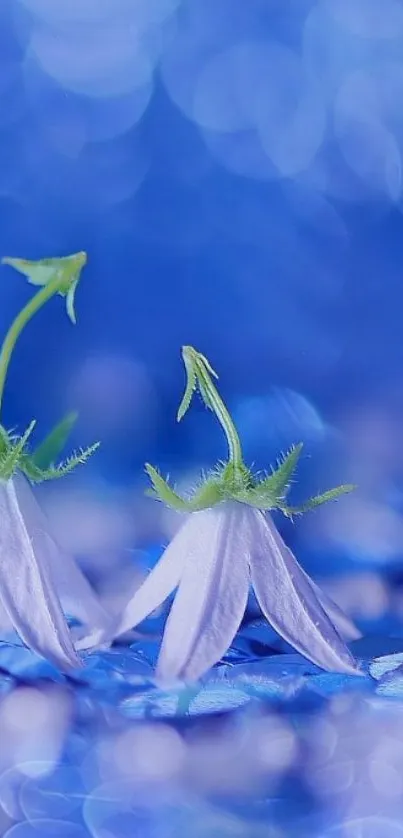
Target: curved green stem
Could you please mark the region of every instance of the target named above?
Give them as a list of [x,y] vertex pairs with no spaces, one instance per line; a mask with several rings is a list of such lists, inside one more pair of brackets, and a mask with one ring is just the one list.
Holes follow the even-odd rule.
[[182,354],[187,374],[187,386],[178,411],[178,422],[183,416],[189,407],[193,393],[197,388],[206,406],[214,412],[224,431],[227,440],[229,452],[229,461],[236,471],[242,471],[244,467],[241,445],[237,431],[230,415],[216,387],[213,382],[212,377],[218,378],[206,357],[190,346],[183,346]]
[[238,433],[227,408],[210,378],[206,376],[209,388],[208,393],[211,408],[215,414],[226,436],[229,452],[229,460],[235,469],[243,467],[243,461],[241,445]]
[[8,331],[1,348],[0,357],[0,412],[1,409],[5,383],[11,357],[17,341],[22,331],[31,319],[42,307],[50,298],[60,291],[61,282],[60,277],[56,274],[54,278],[46,285],[41,288],[16,317]]

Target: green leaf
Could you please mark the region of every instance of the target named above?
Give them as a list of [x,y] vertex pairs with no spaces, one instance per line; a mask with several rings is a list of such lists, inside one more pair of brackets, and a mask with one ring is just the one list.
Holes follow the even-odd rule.
[[78,417],[78,412],[70,412],[54,427],[39,446],[35,450],[31,456],[31,460],[38,469],[45,470],[54,464],[61,453],[76,422]]
[[154,467],[147,463],[145,469],[152,483],[153,489],[146,492],[149,496],[155,497],[174,509],[178,511],[187,511],[189,507],[188,503],[173,490]]
[[80,465],[84,465],[100,446],[99,441],[85,449],[73,453],[70,457],[55,466],[50,466],[46,468],[41,468],[37,466],[32,457],[26,456],[21,462],[21,468],[28,478],[33,482],[42,482],[61,478],[70,473]]
[[278,504],[278,506],[284,514],[290,517],[310,511],[326,503],[336,500],[342,496],[355,490],[356,486],[352,484],[344,484],[317,495],[309,499],[304,503],[298,506],[290,507],[286,505]]

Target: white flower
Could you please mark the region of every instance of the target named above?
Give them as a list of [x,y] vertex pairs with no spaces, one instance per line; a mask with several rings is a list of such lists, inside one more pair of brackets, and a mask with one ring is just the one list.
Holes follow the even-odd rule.
[[[156,566],[128,603],[114,629],[114,636],[120,635],[140,623],[161,604],[174,590],[178,588],[166,625],[157,666],[157,677],[162,681],[180,680],[189,681],[196,680],[221,659],[230,646],[242,621],[251,583],[263,613],[268,621],[281,636],[304,656],[325,670],[354,674],[361,674],[341,635],[351,639],[359,634],[349,620],[306,574],[282,539],[269,514],[237,502],[220,504],[214,508],[192,513],[167,548]],[[100,631],[81,641],[84,648],[107,641],[108,633]]]
[[59,597],[69,593],[74,604],[74,615],[82,621],[105,628],[109,623],[109,618],[100,605],[88,582],[72,558],[62,552],[49,533],[48,523],[35,498],[28,482],[21,474],[17,473],[8,480],[0,480],[0,603],[12,624],[25,644],[63,670],[82,666],[75,650]]

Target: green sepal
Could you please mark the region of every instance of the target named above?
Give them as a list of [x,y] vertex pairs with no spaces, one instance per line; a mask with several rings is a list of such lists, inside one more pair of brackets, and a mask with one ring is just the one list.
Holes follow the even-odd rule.
[[[249,471],[249,482],[243,490],[237,492],[237,499],[241,502],[245,503],[256,508],[267,510],[279,507],[284,501],[290,487],[292,476],[296,468],[302,450],[303,444],[301,443],[292,447],[287,454],[283,455],[278,462],[277,468],[269,475],[261,480],[254,479]],[[248,473],[246,468],[244,474]]]
[[32,482],[37,483],[61,478],[70,473],[80,465],[84,465],[100,446],[98,442],[86,448],[73,453],[70,457],[55,466],[51,465],[46,468],[41,468],[35,464],[33,457],[27,455],[22,458],[20,464],[20,468],[24,473]]
[[1,261],[3,265],[8,265],[12,267],[27,278],[29,283],[36,286],[42,286],[46,285],[51,281],[55,274],[55,263],[59,263],[61,259],[44,259],[36,261],[27,260],[22,258],[14,257],[3,257]]
[[235,499],[241,503],[244,503],[255,508],[265,511],[275,508],[276,504],[270,496],[259,494],[258,489],[252,489],[244,492],[241,491],[237,493]]
[[164,503],[171,508],[181,512],[194,512],[213,507],[225,499],[226,495],[221,477],[219,471],[213,472],[189,498],[183,498],[177,493],[153,466],[146,464],[145,469],[152,483],[153,488],[146,490],[145,494]]
[[256,486],[256,491],[262,496],[272,500],[274,505],[279,501],[284,499],[290,487],[292,477],[297,466],[303,447],[303,443],[300,443],[292,447],[280,460],[276,469]]
[[24,456],[24,452],[29,438],[33,432],[36,422],[32,421],[22,436],[18,437],[14,440],[9,442],[8,448],[4,452],[0,458],[0,478],[8,481],[20,466]]
[[64,257],[43,259],[34,261],[15,257],[5,257],[1,260],[3,264],[9,265],[27,278],[29,283],[38,286],[46,286],[57,276],[60,280],[60,287],[57,292],[66,299],[66,308],[68,316],[72,323],[76,324],[76,317],[74,307],[74,299],[81,272],[87,260],[87,255],[84,251]]
[[255,487],[255,482],[249,469],[244,465],[241,466],[235,465],[231,462],[223,464],[220,474],[222,489],[223,494],[230,498],[238,499],[238,495],[249,493]]
[[145,469],[151,481],[153,488],[145,491],[147,495],[160,500],[168,506],[178,511],[187,511],[189,507],[187,501],[177,494],[169,485],[154,467],[147,463]]
[[297,506],[287,506],[289,505],[279,503],[277,506],[286,516],[292,518],[293,516],[303,514],[316,508],[326,503],[337,500],[342,496],[355,490],[356,486],[352,484],[344,484],[312,497],[302,504]]
[[35,449],[30,458],[35,467],[45,470],[52,466],[60,455],[65,446],[78,417],[78,412],[70,412],[54,427],[39,446]]
[[5,428],[1,425],[0,426],[0,456],[4,454],[8,449],[10,444],[10,438],[8,433]]
[[207,479],[193,495],[188,502],[187,507],[190,511],[199,511],[213,507],[225,499],[222,482],[213,477],[212,479]]
[[225,493],[223,489],[223,484],[218,474],[215,473],[204,481],[191,497],[187,498],[181,497],[169,484],[153,466],[146,464],[145,469],[152,483],[153,488],[145,490],[146,495],[162,502],[174,510],[182,512],[194,512],[213,507],[225,498]]
[[[349,484],[342,485],[311,498],[300,506],[289,506],[283,501],[291,478],[303,445],[297,445],[287,454],[276,471],[269,477],[259,483],[255,481],[251,472],[246,466],[235,468],[232,463],[219,463],[216,469],[208,475],[198,489],[188,498],[181,497],[152,465],[146,464],[145,469],[152,483],[152,488],[147,490],[145,494],[164,503],[169,507],[182,512],[193,512],[211,508],[225,501],[243,503],[266,512],[277,508],[290,518],[305,513],[354,490],[356,486]],[[279,496],[275,496],[275,489]],[[268,484],[274,488],[268,488]]]

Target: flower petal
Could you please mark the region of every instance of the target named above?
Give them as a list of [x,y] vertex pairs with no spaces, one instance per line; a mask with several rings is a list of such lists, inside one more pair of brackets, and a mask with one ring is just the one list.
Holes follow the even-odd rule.
[[362,634],[351,619],[343,611],[308,575],[303,571],[306,578],[313,590],[323,609],[333,624],[340,635],[347,641],[355,640],[361,638]]
[[13,480],[0,482],[0,599],[15,628],[25,643],[38,653],[63,669],[82,666],[75,652],[57,593],[46,553],[39,550],[35,552],[27,531],[17,497]]
[[250,537],[253,544],[251,567],[252,583],[260,606],[266,618],[281,636],[304,656],[325,670],[361,674],[354,659],[325,612],[309,579],[299,565],[296,559],[284,543],[273,522],[269,516],[264,516],[262,512],[251,509],[249,513],[250,529]]
[[249,555],[250,549],[248,528],[243,525],[246,509],[239,504],[192,513],[192,537],[189,541],[187,561],[167,623],[157,666],[157,677],[163,681],[176,680],[196,680],[218,661],[228,649],[240,625],[246,606],[250,583],[249,568]]
[[95,631],[79,640],[76,646],[80,649],[87,649],[111,643],[114,638],[126,632],[143,621],[148,616],[159,607],[178,586],[186,560],[196,535],[193,516],[189,516],[165,550],[158,562],[125,606],[121,615],[110,630],[102,631]]
[[16,474],[14,478],[14,484],[19,505],[22,510],[25,524],[32,545],[41,555],[46,554],[58,591],[62,597],[68,599],[70,613],[82,622],[87,623],[93,627],[105,627],[111,624],[112,617],[105,611],[88,581],[71,555],[61,549],[50,534],[50,525],[45,514],[38,503],[28,482],[22,474]]

